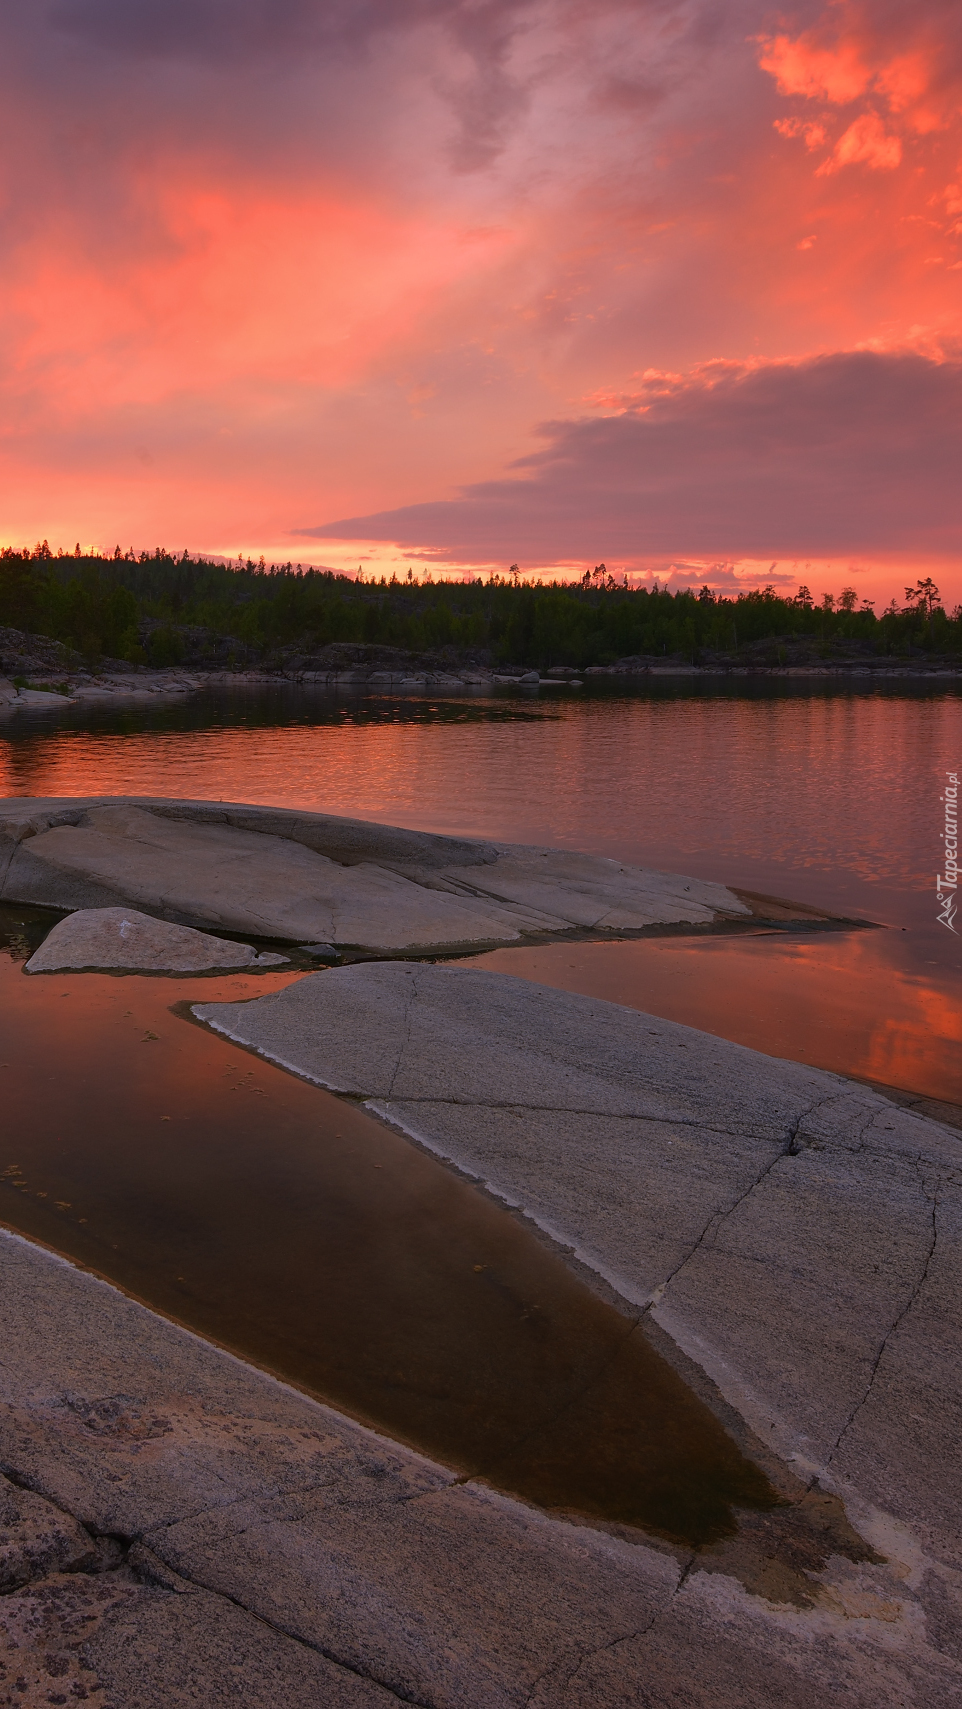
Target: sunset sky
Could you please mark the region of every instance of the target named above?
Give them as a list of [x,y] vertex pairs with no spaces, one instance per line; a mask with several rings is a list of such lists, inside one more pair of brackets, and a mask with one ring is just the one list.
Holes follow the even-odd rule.
[[681,585],[854,587],[881,605],[919,575],[934,575],[949,605],[962,600],[962,10],[958,0],[838,0],[778,8],[747,0],[43,0],[4,9],[2,355],[2,542],[204,551],[380,571],[410,564],[482,572],[517,561],[530,574],[597,563]]

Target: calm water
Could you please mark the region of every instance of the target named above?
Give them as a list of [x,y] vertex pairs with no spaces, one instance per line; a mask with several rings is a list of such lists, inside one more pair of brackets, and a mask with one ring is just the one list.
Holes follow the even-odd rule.
[[[676,993],[666,1013],[737,1037],[749,1010],[758,1047],[962,1102],[961,941],[935,923],[934,880],[940,858],[944,775],[962,762],[962,695],[957,685],[861,688],[768,679],[757,684],[659,683],[645,693],[586,690],[424,700],[378,696],[340,699],[290,690],[235,691],[142,710],[57,711],[18,715],[0,726],[0,794],[152,793],[291,805],[391,821],[417,828],[560,845],[716,879],[884,923],[888,931],[821,938],[767,938],[735,950],[696,940],[688,947],[690,1007]],[[633,947],[610,972],[610,995],[645,1005],[660,1013],[654,960]],[[558,949],[553,981],[565,978],[564,952]],[[835,1020],[849,1015],[841,1042]]]
[[0,1008],[4,1016],[0,1086],[0,1221],[71,1256],[177,1320],[455,1468],[547,1506],[654,1530],[679,1542],[703,1544],[733,1531],[732,1505],[767,1508],[775,1497],[766,1479],[648,1340],[639,1323],[598,1298],[517,1219],[361,1109],[254,1057],[170,1008],[187,1002],[250,999],[289,983],[291,973],[199,978],[23,974],[19,963],[50,924],[38,911],[0,906]]
[[[768,1502],[769,1487],[631,1323],[598,1300],[506,1213],[369,1117],[170,1013],[178,998],[258,995],[297,974],[193,981],[83,975],[31,979],[0,955],[5,1130],[0,1145],[0,1219],[89,1265],[178,1319],[452,1464],[549,1506],[571,1506],[698,1542],[728,1530],[730,1506]],[[962,1103],[960,942],[934,922],[943,775],[962,760],[962,699],[957,692],[841,692],[784,683],[716,692],[704,683],[631,695],[607,692],[446,700],[336,699],[286,692],[237,692],[137,710],[53,709],[0,724],[0,792],[10,795],[157,794],[284,804],[443,831],[562,845],[712,878],[884,923],[884,929],[656,939],[498,951],[487,964],[673,1017],[769,1051]],[[44,929],[31,910],[1,910],[14,938]]]

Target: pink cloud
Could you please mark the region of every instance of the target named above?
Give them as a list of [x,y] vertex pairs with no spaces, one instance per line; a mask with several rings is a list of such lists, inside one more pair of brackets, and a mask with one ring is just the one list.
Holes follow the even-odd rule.
[[[834,147],[830,169],[857,162],[889,170],[897,166],[903,156],[898,133],[885,129],[876,107],[882,103],[903,137],[922,136],[957,125],[962,94],[962,18],[953,0],[931,0],[923,7],[896,0],[880,5],[863,0],[832,0],[813,24],[795,35],[785,32],[759,38],[759,65],[773,77],[779,94],[842,109],[866,101],[869,108],[850,124]],[[825,114],[817,121],[790,120],[776,126],[785,135],[811,135],[810,123],[825,124]]]
[[[807,352],[939,346],[962,329],[955,269],[962,267],[958,122],[962,29],[956,0],[801,2],[774,28],[763,0],[296,0],[53,0],[4,13],[0,84],[11,147],[0,167],[5,264],[0,282],[0,540],[78,537],[273,552],[291,528],[334,517],[402,514],[409,538],[415,500],[463,492],[454,535],[468,552],[524,529],[534,554],[574,530],[591,557],[596,531],[659,535],[669,562],[687,529],[713,558],[778,532],[769,488],[786,492],[785,536],[804,537],[788,470],[773,464],[779,407],[794,434]],[[755,444],[712,498],[713,462],[703,438],[712,409],[732,433],[767,384],[773,397],[770,443]],[[683,477],[663,462],[671,436],[687,442],[699,500],[686,520]],[[905,394],[903,430],[928,445],[928,405]],[[833,493],[831,461],[797,449],[796,464]],[[851,517],[833,497],[821,532],[849,537]],[[449,525],[428,505],[424,552]],[[611,490],[592,449],[610,432]],[[751,481],[752,458],[769,471],[768,484]],[[652,463],[643,479],[629,447]]]
[[820,176],[835,172],[845,166],[861,163],[875,170],[891,171],[898,167],[902,158],[902,145],[898,136],[886,133],[883,123],[875,112],[869,111],[859,116],[839,138],[830,157],[818,169]]
[[872,74],[862,61],[860,46],[856,41],[844,38],[832,47],[819,46],[815,32],[807,32],[795,39],[783,34],[764,40],[759,58],[760,65],[775,78],[780,93],[843,104],[853,101],[867,90]]
[[957,472],[962,454],[962,359],[936,360],[914,353],[859,351],[794,362],[713,364],[688,376],[652,376],[645,391],[625,413],[600,419],[553,422],[543,428],[547,448],[516,462],[517,474],[467,487],[460,496],[328,523],[298,532],[318,539],[354,537],[433,547],[455,560],[481,562],[526,558],[529,562],[677,555],[772,558],[903,552],[942,555],[962,551],[962,520],[957,501]]

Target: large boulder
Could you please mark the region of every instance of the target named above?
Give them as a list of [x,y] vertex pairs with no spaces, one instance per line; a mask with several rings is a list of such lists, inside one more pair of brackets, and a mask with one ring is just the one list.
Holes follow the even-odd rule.
[[26,964],[25,971],[32,974],[77,969],[108,969],[157,973],[188,973],[282,964],[288,959],[280,955],[260,954],[251,946],[228,941],[193,929],[163,921],[128,908],[110,907],[79,910],[58,923]]
[[449,838],[331,816],[211,803],[150,800],[35,801],[20,799],[0,804],[0,898],[77,909],[126,904],[186,925],[375,951],[429,951],[516,942],[527,933],[550,934],[588,928],[601,932],[634,930],[665,923],[710,924],[716,917],[747,917],[751,910],[724,886],[572,852]]

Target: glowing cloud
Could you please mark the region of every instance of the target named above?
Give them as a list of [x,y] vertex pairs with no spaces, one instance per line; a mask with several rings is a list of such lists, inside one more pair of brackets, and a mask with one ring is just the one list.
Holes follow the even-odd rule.
[[[0,84],[11,147],[0,167],[5,247],[0,286],[0,539],[102,542],[289,555],[332,519],[392,518],[411,551],[463,550],[466,564],[494,546],[544,562],[604,555],[597,536],[657,542],[669,562],[704,551],[727,557],[801,550],[875,549],[871,481],[886,482],[877,510],[898,550],[955,550],[950,500],[957,480],[932,434],[962,334],[957,273],[962,270],[962,17],[956,0],[808,1],[777,24],[761,0],[420,0],[55,0],[48,6],[5,9]],[[868,419],[883,374],[915,486],[900,477],[890,422]],[[844,503],[828,451],[843,418],[854,491]],[[764,397],[766,430],[748,431]],[[869,414],[855,425],[859,386]]]

